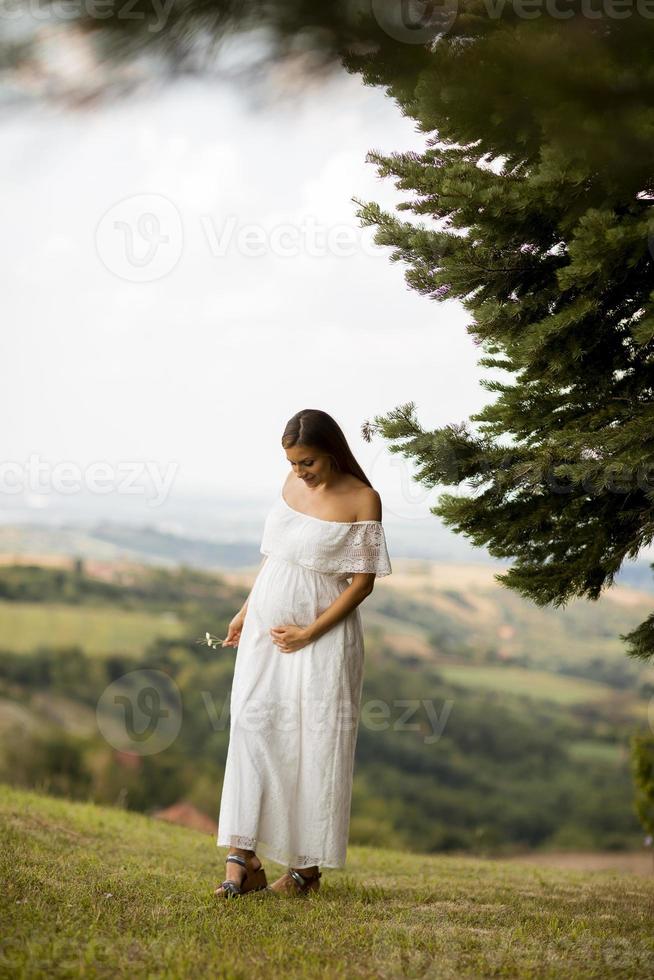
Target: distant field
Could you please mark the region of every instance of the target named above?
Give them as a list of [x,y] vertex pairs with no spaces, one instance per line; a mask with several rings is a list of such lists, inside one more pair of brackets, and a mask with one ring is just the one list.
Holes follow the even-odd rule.
[[446,665],[438,664],[438,671],[448,681],[477,689],[483,689],[529,696],[536,699],[554,701],[561,704],[571,704],[608,698],[613,692],[609,686],[597,682],[547,673],[543,671],[508,666]]
[[181,625],[176,616],[169,614],[156,615],[151,613],[105,608],[79,607],[63,604],[37,603],[17,603],[0,601],[0,645],[7,649],[19,652],[27,652],[40,645],[67,645],[78,644],[90,654],[102,655],[118,652],[137,654],[155,637],[175,638],[181,634]]
[[588,871],[593,872],[600,871],[617,872],[621,874],[636,874],[654,881],[654,864],[651,854],[644,849],[639,852],[546,852],[523,855],[507,859],[512,863],[537,867],[558,868],[564,870]]
[[606,743],[597,740],[583,739],[572,743],[569,748],[570,755],[578,760],[592,762],[603,762],[616,765],[627,761],[626,746],[612,742]]
[[[587,664],[597,660],[625,663],[625,645],[619,636],[632,630],[651,613],[651,595],[620,584],[607,591],[595,602],[580,598],[572,598],[565,608],[539,607],[494,581],[495,568],[484,565],[457,565],[453,563],[419,562],[405,559],[394,562],[394,574],[381,582],[369,604],[383,608],[386,593],[413,604],[410,611],[405,617],[401,602],[396,607],[397,622],[394,627],[417,624],[426,639],[430,632],[438,634],[444,625],[452,635],[459,636],[468,649],[479,654],[490,648],[506,656],[525,658],[535,667],[546,671],[564,663]],[[638,675],[654,674],[653,668],[631,662],[630,666]]]

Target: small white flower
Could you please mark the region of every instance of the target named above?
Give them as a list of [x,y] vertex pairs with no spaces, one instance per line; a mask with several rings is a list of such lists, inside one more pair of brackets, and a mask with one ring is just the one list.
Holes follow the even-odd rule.
[[222,638],[216,637],[212,635],[209,631],[206,631],[204,638],[197,638],[196,643],[206,645],[213,649],[218,649],[218,645],[222,643]]

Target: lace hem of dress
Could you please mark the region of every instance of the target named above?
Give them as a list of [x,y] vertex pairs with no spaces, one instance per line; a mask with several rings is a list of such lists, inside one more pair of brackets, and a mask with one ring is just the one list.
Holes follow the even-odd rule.
[[322,857],[314,855],[276,855],[274,849],[263,843],[258,842],[257,838],[230,834],[228,843],[219,836],[217,840],[217,846],[227,846],[231,848],[239,848],[256,852],[262,857],[268,858],[279,863],[295,868],[326,867],[342,867],[342,863],[327,863]]
[[229,840],[229,847],[256,851],[257,838],[244,836],[232,835]]

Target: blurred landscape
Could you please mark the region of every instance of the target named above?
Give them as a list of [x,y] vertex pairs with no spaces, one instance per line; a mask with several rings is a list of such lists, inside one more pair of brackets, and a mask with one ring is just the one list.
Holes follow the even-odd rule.
[[[562,609],[540,608],[501,586],[493,577],[503,564],[466,554],[463,541],[451,560],[423,555],[447,553],[448,537],[436,521],[400,521],[389,512],[387,533],[394,574],[380,581],[361,608],[365,631],[366,669],[352,804],[351,843],[429,852],[450,851],[490,855],[624,853],[623,865],[642,870],[651,864],[634,810],[629,757],[630,735],[648,729],[654,688],[654,668],[626,657],[620,636],[648,615],[651,604],[651,570],[647,561],[633,562],[597,603],[575,600]],[[263,512],[253,506],[221,526],[219,515],[206,539],[180,517],[166,526],[151,521],[13,522],[0,527],[0,779],[15,786],[138,811],[209,829],[216,824],[229,731],[229,696],[236,650],[210,648],[195,642],[208,630],[219,638],[249,592],[261,560],[258,546]],[[98,704],[110,685],[127,683],[135,670],[163,672],[179,691],[181,714],[179,732],[164,749],[149,754],[124,749],[99,723]],[[114,705],[116,726],[124,725],[122,705]]]

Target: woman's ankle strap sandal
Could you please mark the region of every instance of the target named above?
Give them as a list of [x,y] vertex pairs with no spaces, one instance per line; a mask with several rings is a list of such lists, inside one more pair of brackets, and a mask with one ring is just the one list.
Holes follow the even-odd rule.
[[[242,887],[236,881],[228,880],[223,881],[219,887],[223,889],[223,894],[225,898],[232,898],[242,894]],[[246,871],[243,882],[247,879],[247,864],[245,860],[238,855],[230,855],[226,858],[226,862],[232,862],[237,863],[244,867]]]
[[226,862],[232,862],[240,864],[245,870],[245,874],[240,885],[236,882],[232,880],[223,881],[219,887],[223,889],[223,897],[228,898],[232,898],[246,894],[251,891],[255,891],[267,888],[266,875],[263,866],[254,871],[249,871],[247,863],[244,858],[239,855],[227,855]]
[[298,893],[306,893],[313,882],[317,882],[322,876],[320,871],[312,875],[307,876],[294,869],[289,868],[287,873],[294,879],[298,887]]

